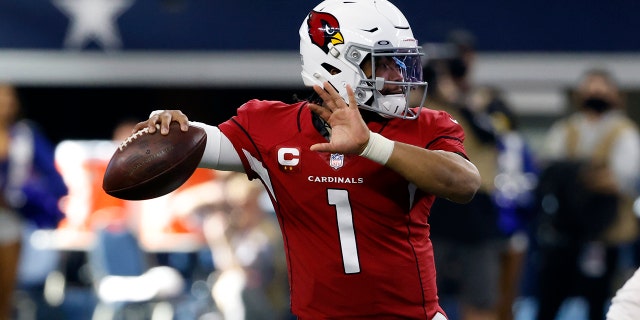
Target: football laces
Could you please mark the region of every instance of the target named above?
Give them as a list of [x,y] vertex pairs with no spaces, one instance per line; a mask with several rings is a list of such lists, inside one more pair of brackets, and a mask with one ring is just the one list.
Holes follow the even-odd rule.
[[[149,129],[150,128],[146,127],[133,134],[123,141],[119,146],[119,150],[122,151],[131,142],[144,134],[148,133]],[[156,127],[159,131],[160,125],[156,123]]]

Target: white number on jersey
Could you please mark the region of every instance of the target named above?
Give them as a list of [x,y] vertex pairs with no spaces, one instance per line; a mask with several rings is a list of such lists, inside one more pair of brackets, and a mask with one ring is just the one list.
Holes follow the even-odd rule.
[[345,273],[349,274],[358,273],[360,272],[360,267],[357,246],[354,229],[352,211],[349,201],[348,191],[340,189],[327,189],[328,203],[336,207],[337,221],[342,254],[343,264]]

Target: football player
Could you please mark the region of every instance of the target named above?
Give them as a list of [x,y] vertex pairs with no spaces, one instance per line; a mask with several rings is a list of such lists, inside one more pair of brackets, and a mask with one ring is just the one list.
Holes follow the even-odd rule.
[[[208,142],[200,167],[243,172],[251,179],[259,179],[265,185],[277,214],[287,256],[292,312],[301,319],[414,319],[437,320],[448,319],[438,302],[432,246],[429,237],[429,212],[435,197],[442,197],[458,203],[471,201],[480,184],[479,170],[467,158],[463,145],[464,133],[457,121],[445,112],[413,107],[407,102],[417,93],[424,103],[426,83],[422,81],[421,50],[404,15],[391,3],[385,0],[340,1],[328,0],[320,3],[306,16],[299,30],[303,80],[316,94],[307,100],[291,104],[278,101],[250,100],[239,108],[236,116],[216,126],[190,122],[207,130]],[[135,131],[148,127],[150,132],[168,133],[170,121],[180,122],[182,130],[188,130],[189,118],[179,110],[159,110],[153,112],[148,120],[137,124]]]

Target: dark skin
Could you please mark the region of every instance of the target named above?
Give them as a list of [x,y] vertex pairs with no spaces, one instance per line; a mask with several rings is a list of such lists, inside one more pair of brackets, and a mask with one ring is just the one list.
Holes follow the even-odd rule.
[[[456,153],[439,150],[429,150],[395,141],[393,151],[385,166],[395,171],[423,191],[459,203],[467,203],[473,198],[480,185],[480,175],[476,167],[468,160]],[[322,105],[309,103],[308,108],[329,124],[332,128],[330,141],[311,145],[311,151],[350,154],[359,154],[365,149],[370,137],[370,131],[362,117],[351,86],[346,87],[349,99],[348,104],[329,82],[325,82],[323,87],[316,85],[312,88],[323,101]],[[133,132],[148,127],[150,133],[156,132],[156,124],[160,124],[160,133],[166,135],[169,131],[169,124],[173,121],[180,123],[181,131],[188,131],[188,118],[179,110],[166,110],[136,125]],[[377,64],[376,69],[376,76],[384,77],[391,80],[401,77],[397,68],[393,67],[380,68]],[[399,90],[398,86],[385,85],[383,92],[395,92]],[[365,64],[363,69],[370,74],[371,68]]]

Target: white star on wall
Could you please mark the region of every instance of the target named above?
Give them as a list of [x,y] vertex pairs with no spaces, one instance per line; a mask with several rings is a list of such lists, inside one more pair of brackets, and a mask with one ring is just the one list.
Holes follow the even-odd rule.
[[54,5],[58,7],[69,19],[69,25],[64,43],[65,48],[78,49],[83,49],[92,41],[106,50],[121,48],[122,44],[116,21],[118,17],[132,5],[133,0],[53,0]]

